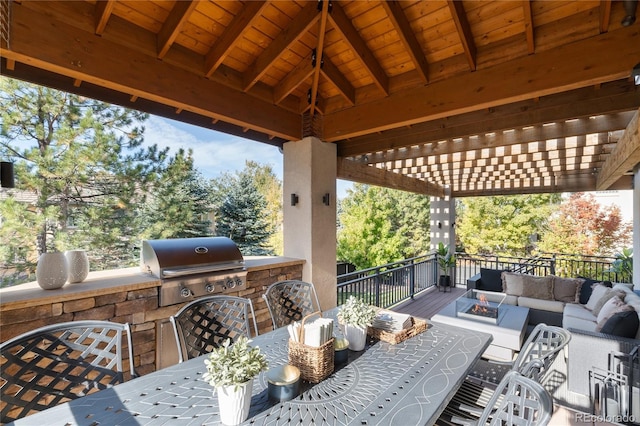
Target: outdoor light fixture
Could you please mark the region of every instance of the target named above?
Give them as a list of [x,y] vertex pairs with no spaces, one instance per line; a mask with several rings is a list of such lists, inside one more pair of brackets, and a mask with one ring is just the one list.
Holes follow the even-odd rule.
[[297,205],[299,201],[299,197],[294,193],[292,193],[291,196],[291,206],[293,206]]
[[632,70],[632,75],[631,73],[635,85],[640,85],[640,63],[637,63]]
[[2,161],[0,164],[0,186],[4,188],[14,188],[15,186],[14,176],[13,163],[9,162]]
[[323,196],[322,200],[324,205],[329,206],[330,204],[330,195],[329,193],[325,193]]

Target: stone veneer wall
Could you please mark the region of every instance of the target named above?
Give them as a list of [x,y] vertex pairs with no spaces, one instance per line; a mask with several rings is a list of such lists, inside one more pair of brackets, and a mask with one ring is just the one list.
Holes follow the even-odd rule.
[[[4,341],[35,328],[56,323],[78,320],[109,320],[121,323],[127,322],[131,325],[134,350],[134,364],[137,374],[143,375],[156,370],[156,346],[159,323],[178,311],[184,304],[162,307],[158,307],[158,280],[129,286],[115,286],[111,292],[107,287],[98,290],[76,291],[55,296],[53,301],[50,295],[62,290],[33,290],[43,295],[41,301],[36,297],[16,302],[5,296],[5,292],[0,292],[0,341]],[[279,263],[275,259],[272,264],[262,264],[254,268],[248,267],[247,288],[226,294],[250,298],[254,306],[259,332],[261,334],[272,330],[272,324],[266,304],[261,296],[270,284],[282,280],[302,278],[303,261],[287,261]],[[87,283],[67,285],[80,289]]]

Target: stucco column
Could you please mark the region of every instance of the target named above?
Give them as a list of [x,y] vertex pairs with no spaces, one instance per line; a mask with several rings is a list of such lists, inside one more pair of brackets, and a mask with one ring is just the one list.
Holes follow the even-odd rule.
[[[284,143],[284,171],[283,176],[284,256],[306,259],[303,269],[303,280],[314,284],[323,310],[335,307],[337,302],[336,290],[336,202],[337,153],[335,144],[323,142],[316,137],[307,137],[300,141]],[[297,202],[293,206],[292,193],[297,197]]]
[[638,165],[634,168],[633,183],[633,278],[634,290],[640,290],[640,165]]

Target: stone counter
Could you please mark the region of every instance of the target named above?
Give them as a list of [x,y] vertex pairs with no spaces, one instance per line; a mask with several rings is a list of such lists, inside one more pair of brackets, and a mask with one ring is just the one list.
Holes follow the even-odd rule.
[[[156,352],[163,335],[166,341],[168,318],[179,310],[184,304],[162,307],[158,306],[158,289],[160,282],[157,278],[142,273],[138,267],[117,270],[90,272],[86,280],[81,283],[69,284],[57,290],[42,290],[36,282],[0,289],[0,341],[4,341],[27,331],[50,324],[78,320],[109,320],[122,323],[128,322],[131,326],[134,345],[134,365],[138,374],[145,374],[155,370],[157,365],[166,366],[166,361],[161,362],[162,354]],[[227,294],[250,298],[254,306],[259,332],[263,333],[272,329],[270,316],[261,295],[271,283],[288,279],[301,279],[304,260],[281,257],[245,257],[247,272],[247,287]]]

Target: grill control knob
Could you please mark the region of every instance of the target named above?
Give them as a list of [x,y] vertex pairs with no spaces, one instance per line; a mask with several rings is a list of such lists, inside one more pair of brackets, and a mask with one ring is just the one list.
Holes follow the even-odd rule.
[[235,281],[235,285],[238,286],[242,286],[243,284],[243,282],[241,278],[237,277],[236,277]]
[[214,292],[215,288],[214,284],[212,283],[207,283],[205,286],[205,290],[207,293],[211,293]]
[[187,298],[193,295],[192,294],[191,290],[185,287],[182,287],[180,291],[180,293],[181,297],[186,298]]
[[226,280],[226,284],[228,288],[234,288],[236,284],[233,280],[234,279],[229,278]]

